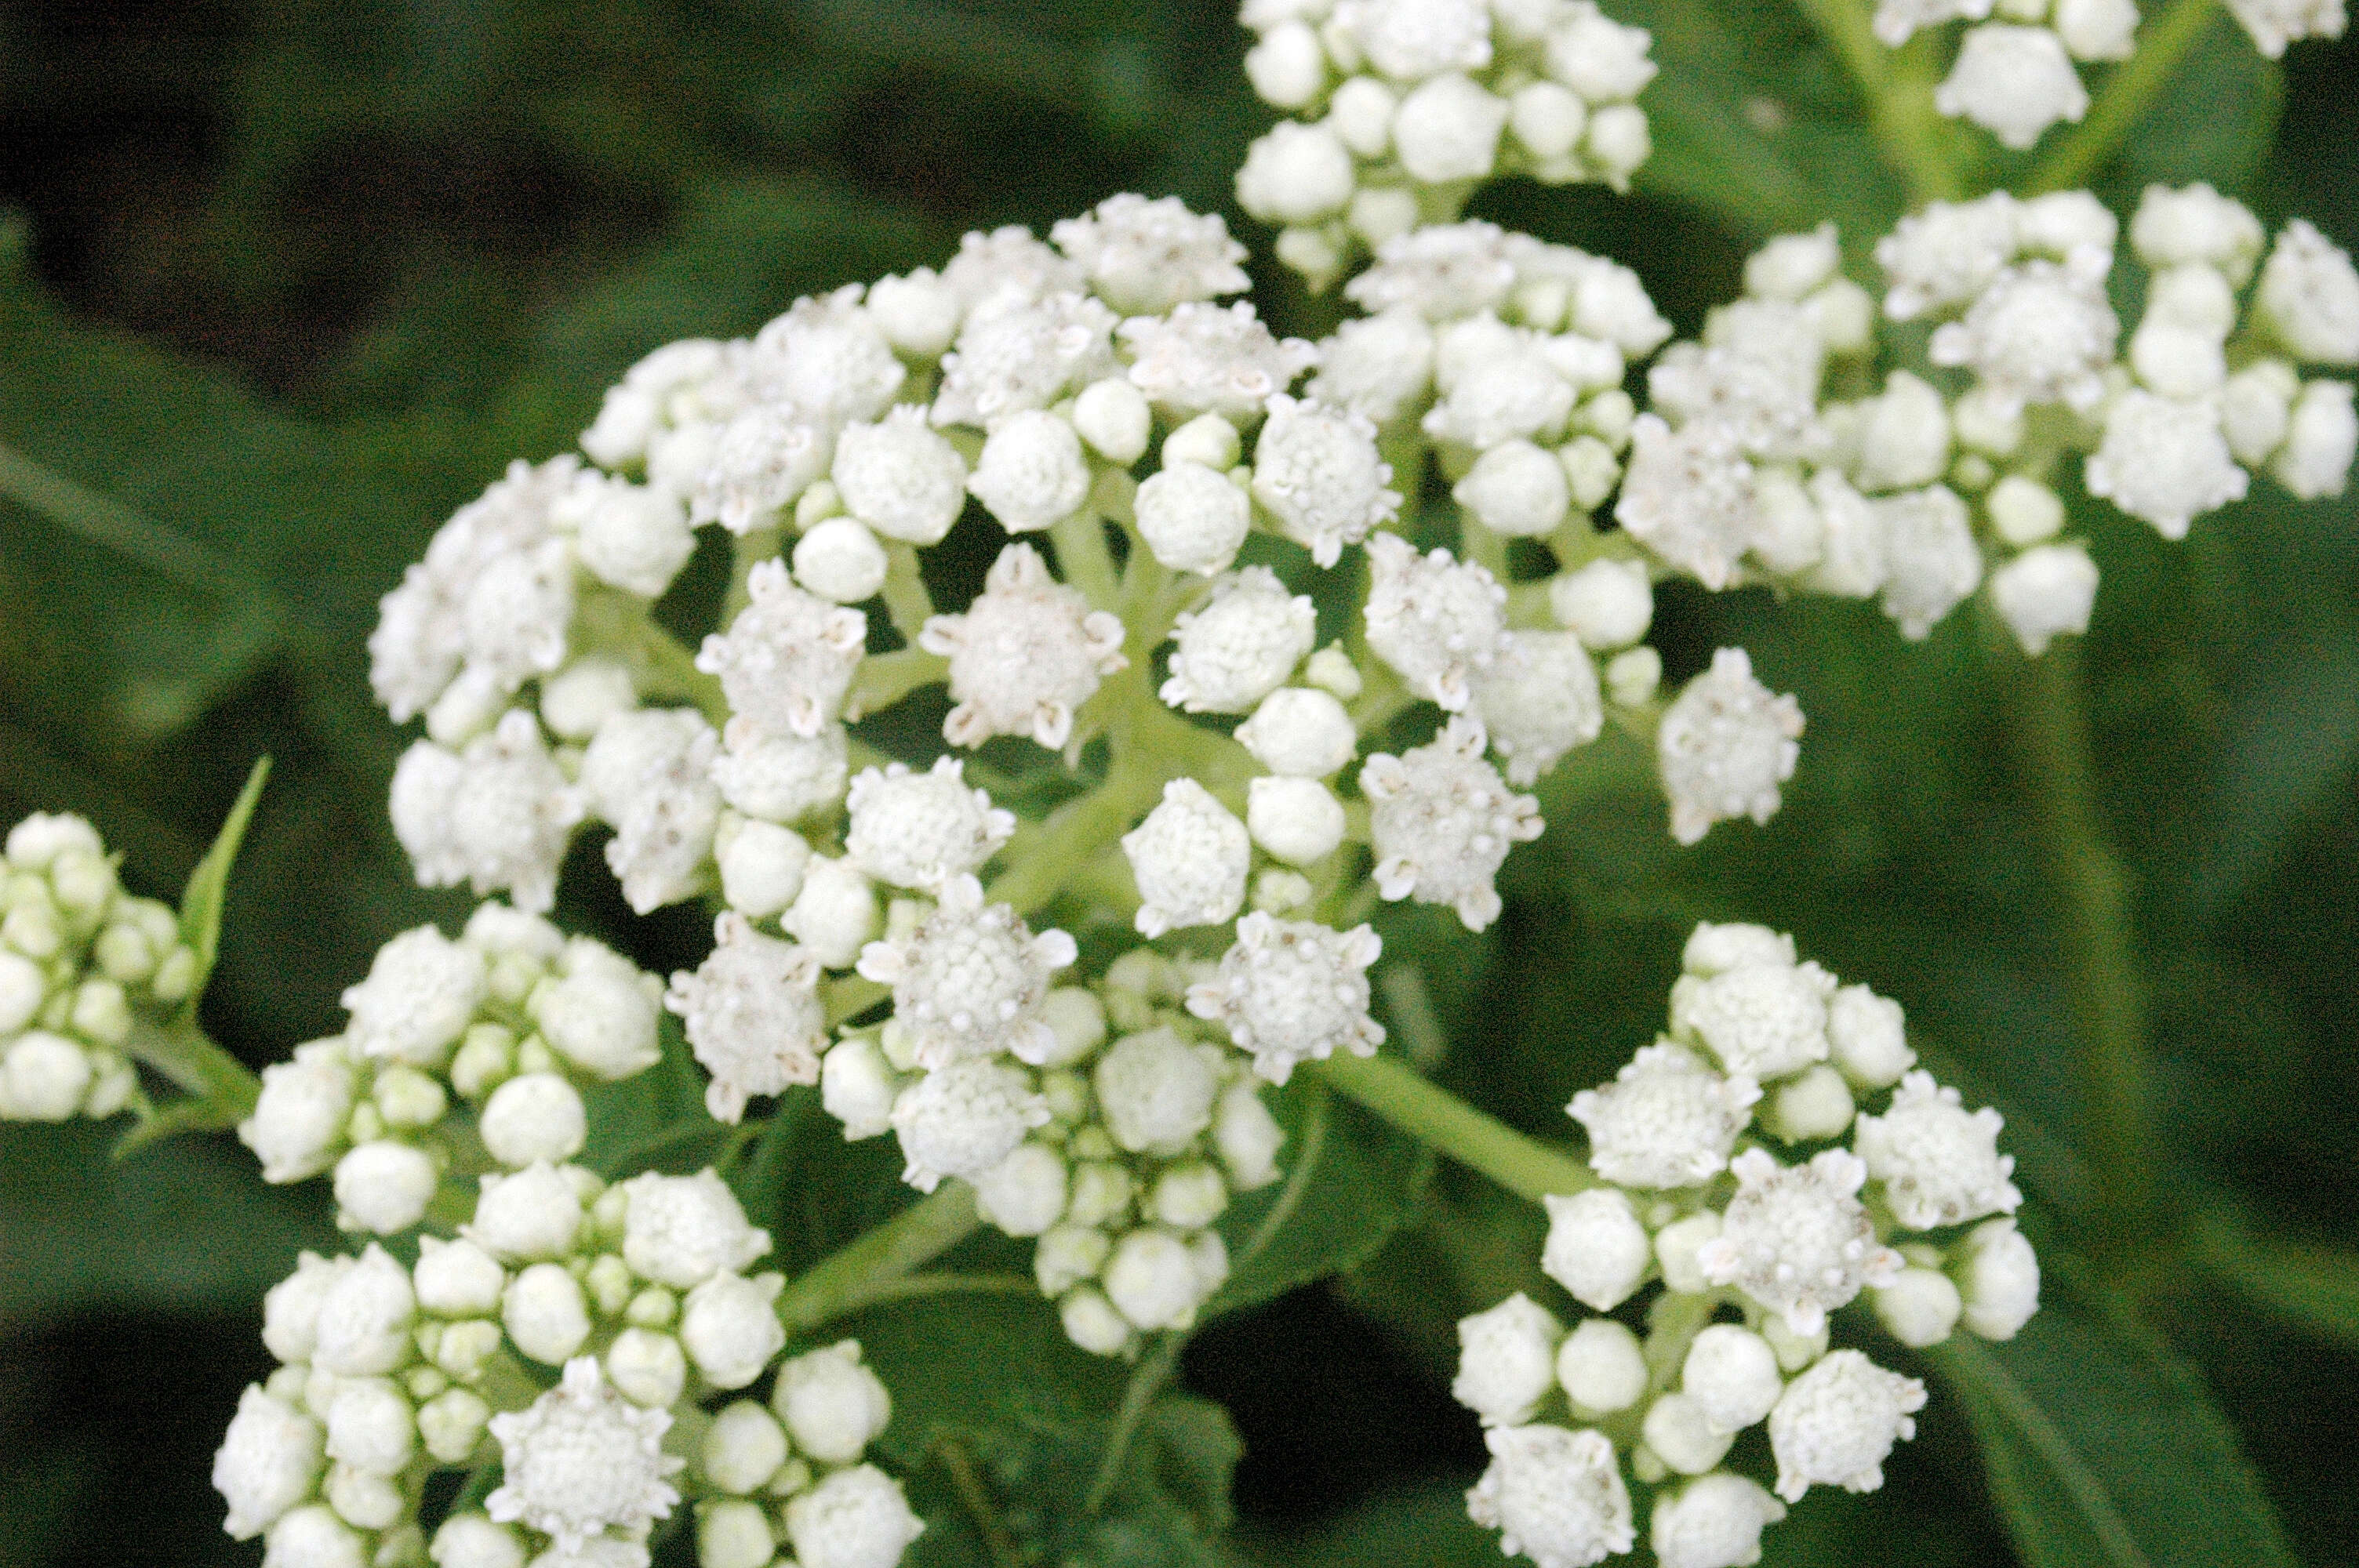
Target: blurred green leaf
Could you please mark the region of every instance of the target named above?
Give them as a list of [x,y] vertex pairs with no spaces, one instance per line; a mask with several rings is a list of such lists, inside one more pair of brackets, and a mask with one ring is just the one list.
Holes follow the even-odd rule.
[[118,1162],[105,1157],[111,1128],[78,1122],[55,1126],[0,1125],[0,1319],[52,1317],[78,1310],[252,1313],[265,1291],[289,1271],[297,1250],[336,1244],[321,1184],[279,1190],[259,1184],[250,1154],[225,1140],[179,1140],[152,1148],[136,1160]]
[[183,893],[179,912],[181,939],[196,955],[196,978],[182,1012],[192,1019],[218,957],[222,922],[227,899],[230,874],[270,771],[270,758],[258,759],[214,841],[190,876]]
[[2235,1433],[2190,1369],[2152,1332],[2082,1281],[2082,1266],[2051,1244],[2041,1247],[2048,1278],[2040,1310],[2013,1341],[1991,1346],[1963,1335],[1925,1354],[1965,1408],[1983,1454],[1987,1478],[2027,1568],[2212,1568],[2220,1563],[2292,1568],[2296,1561],[2268,1499],[2238,1447]]
[[2190,1231],[2196,1255],[2218,1282],[2277,1317],[2320,1338],[2359,1348],[2359,1255],[2348,1250],[2277,1240],[2256,1234],[2244,1216],[2224,1204],[2216,1204],[2200,1212]]

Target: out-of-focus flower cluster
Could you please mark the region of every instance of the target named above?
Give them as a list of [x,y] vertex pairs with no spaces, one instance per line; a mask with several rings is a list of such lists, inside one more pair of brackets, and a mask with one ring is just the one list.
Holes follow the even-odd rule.
[[1550,186],[1594,179],[1622,190],[1651,149],[1647,116],[1634,101],[1656,73],[1647,31],[1614,22],[1590,0],[1245,0],[1239,20],[1256,36],[1245,64],[1256,93],[1288,117],[1253,145],[1235,179],[1239,205],[1279,231],[1277,255],[1322,289],[1361,253],[1426,223],[1453,220],[1476,185],[1496,175],[1525,174]]
[[[1761,1532],[1816,1485],[1874,1491],[1895,1443],[1911,1437],[1924,1386],[1832,1341],[1840,1310],[1864,1296],[1891,1336],[1911,1347],[1940,1344],[1960,1327],[1988,1339],[2010,1338],[2037,1310],[2038,1264],[2011,1217],[2019,1202],[1995,1110],[1970,1110],[1914,1064],[1898,1004],[1797,958],[1791,939],[1758,926],[1704,925],[1690,939],[1662,1039],[1640,1050],[1612,1083],[1576,1095],[1567,1110],[1585,1130],[1598,1186],[1546,1199],[1551,1223],[1539,1267],[1587,1315],[1566,1317],[1521,1293],[1461,1323],[1462,1361],[1452,1392],[1482,1419],[1493,1463],[1469,1496],[1469,1513],[1543,1568],[1574,1568],[1634,1550],[1639,1522],[1632,1496],[1652,1494],[1645,1522],[1664,1568],[1737,1568],[1758,1560]],[[1729,1461],[1742,1433],[1766,1424],[1772,1474],[1756,1479]]]
[[[704,1568],[762,1568],[785,1549],[806,1567],[889,1568],[921,1528],[893,1479],[861,1458],[890,1416],[889,1396],[851,1341],[790,1357],[777,1306],[785,1277],[754,1270],[771,1247],[715,1171],[607,1182],[582,1164],[588,1117],[579,1086],[624,1080],[657,1063],[660,983],[604,948],[505,905],[482,905],[456,941],[428,926],[397,936],[345,999],[351,1026],[266,1071],[259,1104],[239,1131],[276,1183],[332,1172],[342,1225],[397,1239],[335,1259],[309,1254],[266,1301],[264,1338],[281,1368],[245,1393],[213,1469],[234,1537],[265,1536],[268,1568],[646,1568],[651,1531],[690,1504]],[[501,1482],[434,1519],[420,1516],[431,1476],[497,1465]]]
[[181,1009],[200,977],[198,957],[182,937],[179,918],[167,905],[125,892],[117,881],[116,864],[88,821],[71,815],[35,814],[9,829],[0,861],[0,1119],[60,1121],[78,1116],[102,1119],[146,1103],[129,1047],[137,1031],[160,1025]]

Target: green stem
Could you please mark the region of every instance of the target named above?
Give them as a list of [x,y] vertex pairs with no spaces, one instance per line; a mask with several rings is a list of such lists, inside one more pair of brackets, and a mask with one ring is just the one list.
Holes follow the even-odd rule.
[[947,658],[911,646],[892,652],[870,654],[863,659],[846,704],[847,717],[863,717],[886,709],[920,687],[946,680],[948,672]]
[[1933,84],[1921,45],[1898,54],[1887,49],[1874,35],[1870,10],[1864,0],[1796,0],[1800,10],[1833,52],[1857,86],[1870,122],[1888,162],[1908,181],[1913,204],[1957,198],[1962,191],[1948,145],[1951,131],[1933,103]]
[[646,661],[651,686],[649,696],[678,697],[689,700],[716,729],[725,727],[733,713],[718,677],[697,668],[695,654],[651,618],[642,617],[636,622],[637,650]]
[[1535,1202],[1550,1194],[1571,1194],[1601,1184],[1583,1161],[1525,1136],[1420,1076],[1408,1065],[1389,1056],[1360,1057],[1341,1054],[1304,1066],[1325,1083],[1386,1121],[1525,1198]]
[[1104,1449],[1100,1465],[1083,1504],[1084,1514],[1094,1515],[1103,1508],[1119,1478],[1127,1450],[1154,1399],[1169,1379],[1190,1336],[1183,1331],[1167,1332],[1134,1371]]
[[2144,986],[2135,946],[2128,872],[2104,843],[2098,810],[2078,649],[2066,645],[2031,662],[2024,676],[2017,736],[2042,851],[2059,904],[2068,996],[2080,1027],[2077,1068],[2096,1198],[2095,1249],[2118,1271],[2144,1254],[2157,1227],[2150,1072],[2147,1050]]
[[966,1238],[979,1225],[972,1191],[963,1182],[947,1182],[934,1193],[819,1262],[793,1281],[777,1303],[778,1316],[791,1333],[806,1332],[888,1296],[903,1279]]
[[888,576],[881,591],[893,627],[911,648],[915,648],[924,625],[934,613],[930,594],[923,579],[921,564],[914,547],[905,542],[887,540]]
[[1103,524],[1094,505],[1088,505],[1052,524],[1049,531],[1058,561],[1067,583],[1082,592],[1094,610],[1114,610],[1120,605],[1122,594],[1116,572],[1106,541]]
[[2088,114],[2077,127],[2051,148],[2031,173],[2025,193],[2037,194],[2081,187],[2114,157],[2216,16],[2217,0],[2177,0],[2138,38],[2135,53],[2113,71]]
[[213,1042],[192,1022],[158,1022],[135,1018],[133,1031],[121,1047],[126,1055],[150,1067],[192,1095],[218,1108],[232,1122],[251,1113],[258,1095],[259,1080],[250,1069]]
[[0,444],[0,494],[116,554],[146,566],[172,581],[234,601],[266,607],[272,596],[228,559],[201,543],[188,539],[119,502],[39,464],[10,446]]

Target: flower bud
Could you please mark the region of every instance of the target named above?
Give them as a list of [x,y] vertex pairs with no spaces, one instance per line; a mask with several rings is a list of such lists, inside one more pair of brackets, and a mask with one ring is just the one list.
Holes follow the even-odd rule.
[[1641,1428],[1647,1446],[1670,1470],[1686,1475],[1700,1475],[1717,1466],[1734,1443],[1734,1434],[1715,1428],[1700,1401],[1685,1393],[1668,1393],[1658,1398],[1647,1411]]
[[592,1329],[581,1283],[560,1264],[537,1263],[520,1272],[504,1292],[502,1321],[509,1337],[525,1356],[551,1366],[561,1365],[583,1346]]
[[606,1375],[618,1391],[637,1404],[649,1409],[668,1409],[678,1402],[686,1385],[687,1363],[679,1340],[671,1335],[635,1326],[619,1335],[604,1357]]
[[752,1494],[766,1485],[786,1462],[789,1452],[786,1433],[773,1415],[758,1402],[748,1400],[734,1402],[718,1412],[701,1443],[700,1465],[707,1479],[720,1491],[743,1495]]
[[1648,1372],[1640,1343],[1630,1328],[1610,1319],[1591,1318],[1578,1325],[1559,1348],[1555,1361],[1556,1379],[1579,1414],[1603,1414],[1631,1407],[1645,1394]]
[[1543,1200],[1551,1222],[1541,1261],[1542,1270],[1579,1301],[1600,1313],[1610,1311],[1635,1292],[1646,1276],[1650,1258],[1649,1239],[1625,1195],[1614,1189],[1600,1188],[1571,1195],[1547,1195]]
[[1682,1366],[1681,1391],[1694,1400],[1713,1431],[1733,1433],[1764,1420],[1782,1391],[1783,1382],[1774,1350],[1760,1336],[1734,1325],[1718,1324],[1704,1327],[1691,1343]]
[[788,1360],[781,1368],[771,1403],[799,1451],[824,1464],[846,1464],[856,1459],[884,1430],[890,1419],[891,1400],[883,1382],[862,1363],[859,1343],[846,1340]]
[[756,1379],[786,1341],[774,1304],[784,1287],[783,1276],[773,1273],[747,1279],[730,1274],[716,1275],[690,1292],[685,1299],[679,1333],[689,1357],[709,1383],[723,1390],[741,1388]]
[[420,1220],[440,1183],[435,1162],[422,1151],[397,1141],[381,1140],[357,1145],[337,1162],[333,1183],[340,1220],[353,1227],[383,1236],[409,1228]]

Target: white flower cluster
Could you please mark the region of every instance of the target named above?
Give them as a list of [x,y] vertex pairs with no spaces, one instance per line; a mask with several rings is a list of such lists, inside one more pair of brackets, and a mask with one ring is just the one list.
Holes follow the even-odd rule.
[[[245,1392],[213,1467],[233,1537],[265,1536],[271,1568],[524,1568],[524,1564],[647,1568],[650,1529],[695,1500],[704,1568],[761,1568],[784,1542],[805,1564],[890,1568],[921,1528],[894,1480],[860,1460],[890,1415],[888,1394],[850,1341],[784,1361],[780,1274],[748,1272],[772,1246],[714,1171],[606,1182],[581,1164],[586,1111],[570,1078],[621,1079],[654,1062],[655,983],[595,945],[566,941],[537,917],[486,904],[456,943],[427,926],[388,943],[367,979],[346,994],[352,1028],[266,1071],[261,1104],[239,1134],[263,1156],[269,1180],[298,1180],[334,1164],[337,1199],[346,1227],[391,1232],[420,1220],[441,1179],[463,1220],[430,1219],[409,1268],[372,1240],[358,1257],[302,1256],[296,1272],[266,1298],[264,1340],[282,1367]],[[425,1537],[419,1514],[429,1476],[498,1456],[504,1484]],[[756,1385],[777,1368],[767,1403],[744,1398],[709,1414],[708,1400]],[[456,1179],[470,1152],[490,1155],[468,1203]],[[475,1113],[445,1115],[453,1087]]]
[[1072,943],[1060,931],[1033,938],[1004,906],[984,909],[972,878],[951,884],[929,911],[897,904],[892,927],[902,935],[872,946],[862,966],[895,974],[896,1014],[879,1027],[848,1031],[826,1056],[821,1093],[850,1140],[895,1133],[912,1184],[929,1191],[947,1177],[970,1183],[984,1219],[1012,1238],[1035,1238],[1035,1278],[1076,1344],[1102,1356],[1130,1353],[1147,1333],[1187,1327],[1230,1271],[1225,1245],[1214,1226],[1234,1193],[1268,1184],[1283,1134],[1260,1099],[1245,1064],[1182,1009],[1190,976],[1210,973],[1140,948],[1116,960],[1100,982],[1050,988],[1051,972],[1072,962]]
[[[1574,1097],[1568,1112],[1586,1129],[1598,1187],[1546,1200],[1551,1222],[1540,1268],[1590,1314],[1571,1325],[1521,1293],[1461,1323],[1462,1360],[1452,1393],[1483,1419],[1492,1464],[1469,1496],[1469,1514],[1543,1568],[1579,1568],[1635,1548],[1633,1486],[1651,1489],[1650,1545],[1664,1568],[1737,1568],[1759,1560],[1761,1531],[1815,1485],[1873,1491],[1894,1444],[1912,1436],[1924,1387],[1830,1342],[1830,1314],[1864,1294],[1894,1337],[1917,1347],[1944,1341],[1959,1325],[1988,1339],[2010,1338],[2037,1309],[2038,1266],[2010,1217],[2019,1202],[1995,1110],[1970,1111],[1913,1063],[1898,1005],[1796,958],[1792,939],[1758,926],[1701,925],[1689,940],[1665,1037],[1640,1051],[1611,1083]],[[1726,1465],[1740,1433],[1765,1422],[1775,1475],[1767,1486]],[[1649,1284],[1657,1282],[1639,1334],[1622,1320]],[[1889,1091],[1879,1115],[1861,1105]]]
[[[1878,0],[1872,26],[1878,41],[1896,49],[1920,30],[1961,20],[1971,24],[1961,38],[1950,75],[1935,91],[1934,104],[1944,115],[1967,119],[2012,149],[2029,149],[2058,122],[2081,122],[2092,102],[2078,72],[2080,62],[2124,62],[2135,52],[2141,15],[2133,0]],[[2310,37],[2339,38],[2347,25],[2343,0],[2229,0],[2229,6],[2264,55],[2278,59],[2291,40]]]
[[102,1119],[143,1102],[137,1072],[125,1047],[143,1022],[153,1025],[179,1009],[194,988],[199,964],[169,907],[123,892],[111,857],[90,822],[72,815],[34,814],[8,830],[0,860],[0,1120],[62,1121],[79,1115]]
[[272,1183],[293,1183],[332,1171],[341,1227],[387,1237],[418,1226],[441,1194],[473,1177],[568,1162],[583,1149],[589,1125],[580,1087],[630,1077],[658,1061],[661,983],[592,939],[565,936],[542,917],[489,903],[477,908],[455,941],[429,925],[397,935],[381,948],[366,978],[342,993],[350,1021],[343,1033],[298,1046],[291,1061],[265,1067],[257,1105],[237,1130]]
[[1453,219],[1476,184],[1495,175],[1521,173],[1550,185],[1596,179],[1622,190],[1651,148],[1647,115],[1633,100],[1656,74],[1647,31],[1614,23],[1589,0],[1244,0],[1239,19],[1257,36],[1245,66],[1256,94],[1288,116],[1252,146],[1235,180],[1240,206],[1280,231],[1277,256],[1323,289],[1362,248],[1375,248],[1420,223]]

